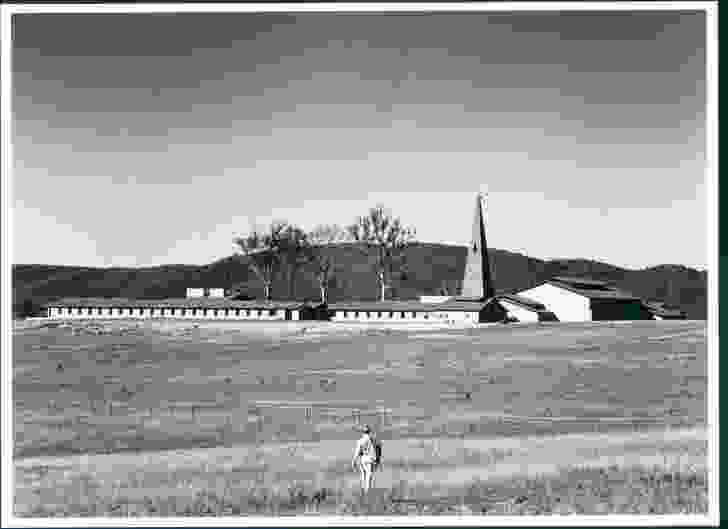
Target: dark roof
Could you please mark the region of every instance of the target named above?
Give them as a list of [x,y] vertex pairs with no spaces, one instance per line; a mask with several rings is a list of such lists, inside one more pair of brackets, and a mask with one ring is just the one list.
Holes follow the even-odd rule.
[[482,302],[486,300],[486,298],[482,297],[478,297],[458,296],[454,296],[456,297],[452,297],[448,300],[452,300],[460,302]]
[[383,312],[410,311],[427,311],[429,312],[437,310],[439,303],[425,303],[415,300],[408,301],[406,300],[391,300],[389,301],[350,301],[333,303],[328,305],[329,310],[340,310],[363,311],[375,312],[379,311]]
[[439,303],[425,303],[415,300],[389,300],[387,301],[355,301],[339,302],[328,305],[329,310],[344,310],[378,312],[418,312],[459,311],[468,312],[481,310],[492,301],[464,301],[450,300]]
[[582,278],[562,276],[557,276],[552,278],[555,282],[556,281],[563,283],[578,285],[582,285],[589,286],[597,288],[602,287],[610,287],[609,283],[605,281],[588,278]]
[[231,308],[254,309],[300,309],[306,307],[319,307],[319,303],[314,304],[295,301],[236,300],[225,298],[204,298],[141,299],[115,298],[66,298],[46,303],[43,307],[112,307],[125,308],[132,307],[155,308]]
[[549,280],[548,283],[591,299],[631,301],[639,301],[638,297],[613,287],[602,281],[583,279],[565,278],[562,277]]
[[491,299],[477,300],[468,300],[456,299],[441,303],[433,304],[441,310],[456,311],[479,311],[483,309],[494,302],[496,298],[489,298]]
[[545,305],[539,302],[526,297],[514,294],[504,294],[495,296],[497,300],[502,300],[507,301],[525,308],[530,310],[541,311],[546,310]]

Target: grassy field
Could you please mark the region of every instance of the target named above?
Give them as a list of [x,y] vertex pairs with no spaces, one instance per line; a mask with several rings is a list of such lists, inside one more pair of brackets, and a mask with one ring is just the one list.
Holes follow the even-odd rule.
[[[273,324],[179,322],[157,323],[115,322],[59,325],[28,324],[16,326],[13,341],[15,425],[16,511],[18,515],[208,514],[398,513],[699,512],[707,510],[706,345],[705,322],[634,322],[627,324],[568,324],[486,327],[475,329],[402,329],[306,322]],[[385,444],[385,465],[369,498],[361,499],[349,463],[356,434],[352,428],[360,421],[374,425]]]

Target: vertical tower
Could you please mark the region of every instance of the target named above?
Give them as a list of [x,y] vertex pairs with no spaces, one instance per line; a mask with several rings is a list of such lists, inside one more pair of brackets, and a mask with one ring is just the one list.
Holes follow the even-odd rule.
[[494,297],[494,290],[491,276],[488,256],[482,205],[484,198],[482,194],[477,193],[473,224],[472,239],[468,251],[464,277],[462,285],[461,297],[480,299]]

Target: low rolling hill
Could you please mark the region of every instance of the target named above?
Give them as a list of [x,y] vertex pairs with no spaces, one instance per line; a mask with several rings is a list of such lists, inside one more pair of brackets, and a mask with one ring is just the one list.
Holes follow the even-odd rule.
[[[262,284],[248,268],[244,257],[231,256],[206,265],[168,265],[145,268],[97,268],[32,264],[13,265],[13,311],[17,316],[36,313],[43,303],[63,297],[108,297],[153,298],[183,297],[187,287],[199,286],[235,288],[252,297],[263,297]],[[657,300],[682,309],[690,319],[705,319],[707,314],[707,272],[676,265],[664,265],[638,270],[625,269],[604,263],[580,259],[546,261],[503,250],[493,249],[489,251],[496,291],[500,293],[529,288],[556,275],[577,276],[605,280],[646,300]],[[421,243],[408,248],[406,253],[407,271],[392,282],[391,298],[413,299],[422,294],[457,293],[465,266],[466,247]],[[372,258],[367,258],[354,244],[327,247],[335,262],[336,272],[329,290],[329,301],[376,299],[378,291]],[[313,270],[303,267],[297,273],[293,282],[282,272],[274,281],[272,292],[276,299],[295,298],[318,299],[319,291]]]

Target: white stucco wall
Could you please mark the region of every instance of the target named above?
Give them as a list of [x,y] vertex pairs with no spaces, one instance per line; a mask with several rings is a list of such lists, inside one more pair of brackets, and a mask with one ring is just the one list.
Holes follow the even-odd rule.
[[[381,311],[381,316],[379,316],[379,311],[374,311],[336,310],[331,321],[366,322],[396,322],[419,321],[424,321],[430,317],[428,312],[411,311]],[[424,318],[426,314],[428,318]],[[401,313],[404,312],[404,317]]]
[[423,295],[418,298],[421,303],[442,303],[449,300],[453,298],[453,296],[433,296]]
[[531,310],[529,310],[519,305],[515,304],[503,299],[499,299],[499,303],[508,311],[508,315],[516,319],[520,322],[538,322],[538,312]]
[[477,323],[479,319],[477,312],[453,311],[435,311],[433,314],[436,319],[444,320],[448,322],[459,323]]
[[[122,319],[138,319],[161,318],[225,320],[229,319],[242,320],[261,320],[270,321],[285,320],[286,309],[274,309],[274,313],[270,314],[269,309],[240,309],[240,313],[236,315],[236,309],[172,308],[128,307],[119,308],[101,307],[84,307],[80,308],[74,307],[69,308],[63,307],[49,307],[47,317],[61,319],[107,319],[111,318]],[[292,320],[300,320],[300,310],[291,310]]]
[[559,320],[564,322],[573,321],[591,321],[591,313],[589,299],[580,295],[547,283],[518,293],[518,294],[539,302],[545,305],[546,309],[554,313]]
[[440,322],[448,321],[468,323],[466,322],[476,323],[480,320],[478,312],[451,311],[404,311],[404,318],[401,311],[381,311],[381,317],[378,311],[370,311],[340,310],[336,310],[332,317],[332,321],[351,322],[421,322],[425,321]]

